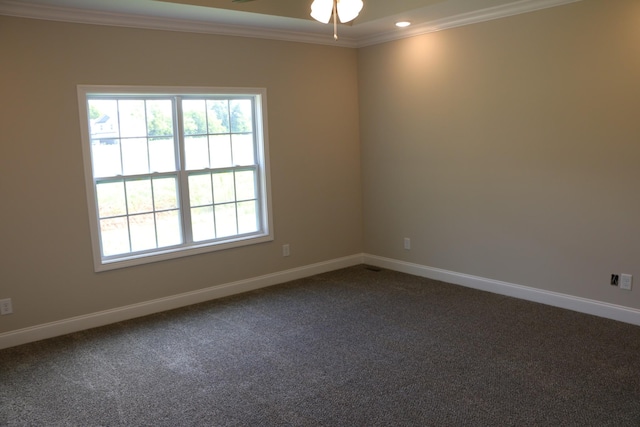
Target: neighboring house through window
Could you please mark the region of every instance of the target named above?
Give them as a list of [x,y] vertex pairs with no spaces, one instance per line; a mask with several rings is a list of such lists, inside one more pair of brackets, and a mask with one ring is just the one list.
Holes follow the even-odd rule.
[[272,240],[266,124],[266,91],[262,89],[234,89],[78,86],[85,169],[95,269],[99,271]]

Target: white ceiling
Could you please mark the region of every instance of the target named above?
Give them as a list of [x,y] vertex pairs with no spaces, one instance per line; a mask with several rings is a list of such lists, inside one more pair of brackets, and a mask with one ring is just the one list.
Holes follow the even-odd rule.
[[[364,0],[364,8],[359,17],[349,25],[339,25],[338,31],[339,39],[334,42],[332,26],[319,23],[309,18],[308,14],[312,0],[260,0],[244,3],[234,3],[230,0],[0,0],[0,15],[5,15],[62,21],[198,32],[256,37],[353,47],[360,47],[406,37],[566,4],[581,0]],[[397,29],[394,24],[400,20],[409,20],[413,25],[404,29]]]

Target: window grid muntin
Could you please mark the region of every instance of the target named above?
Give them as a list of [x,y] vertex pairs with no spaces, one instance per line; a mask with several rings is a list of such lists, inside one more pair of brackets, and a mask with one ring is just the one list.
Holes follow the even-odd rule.
[[[183,149],[183,157],[185,163],[182,168],[189,171],[203,170],[208,168],[188,169],[189,165],[186,164],[186,154],[184,151],[186,148],[186,144],[184,140],[188,137],[206,137],[208,158],[209,166],[211,166],[211,147],[210,136],[215,135],[229,135],[231,154],[231,166],[238,166],[234,158],[233,139],[233,135],[247,135],[252,137],[252,151],[253,163],[241,166],[259,165],[260,161],[258,150],[258,145],[256,128],[258,119],[259,121],[255,95],[249,96],[219,96],[213,95],[209,96],[197,95],[182,95],[175,97],[180,99],[180,107],[179,118],[182,124],[179,137],[183,139],[180,144]],[[184,128],[184,112],[182,109],[182,100],[203,100],[205,103],[205,121],[206,133],[191,133],[187,134]],[[229,132],[209,132],[209,109],[206,108],[208,100],[215,101],[227,101],[227,116]],[[242,100],[249,101],[251,106],[251,126],[250,130],[242,132],[233,132],[232,121],[231,101]]]
[[[147,150],[147,170],[151,173],[155,173],[151,169],[151,153],[149,145],[151,139],[159,139],[163,137],[174,139],[174,168],[172,172],[180,170],[180,157],[175,143],[176,133],[176,104],[179,97],[174,95],[160,94],[148,94],[144,95],[136,94],[91,94],[86,96],[88,105],[93,100],[114,101],[116,104],[116,115],[118,134],[116,138],[120,157],[120,175],[127,176],[124,169],[123,140],[128,140],[145,138]],[[146,135],[130,136],[122,136],[122,127],[120,111],[120,100],[135,101],[144,101],[144,120]],[[150,135],[149,129],[147,101],[152,101],[165,100],[171,102],[172,106],[172,126],[174,133],[173,135]],[[92,153],[94,149],[93,144],[97,141],[101,141],[103,138],[95,138],[91,132],[92,128],[89,124],[89,137]],[[92,171],[95,171],[94,156],[92,155]],[[87,111],[89,117],[89,107]]]
[[[178,197],[180,205],[179,209],[182,229],[183,243],[184,249],[212,246],[208,243],[227,243],[240,242],[253,236],[261,241],[272,240],[270,228],[270,220],[267,215],[269,202],[264,191],[268,186],[268,182],[263,182],[263,168],[268,168],[265,135],[257,135],[257,129],[263,130],[262,108],[266,105],[263,100],[264,90],[259,90],[250,94],[235,94],[207,95],[170,95],[175,102],[173,109],[173,129],[175,172],[178,176]],[[228,107],[229,136],[241,134],[251,135],[251,152],[254,160],[251,164],[241,165],[242,170],[248,168],[253,169],[255,198],[238,200],[235,186],[236,178],[234,173],[234,192],[236,200],[230,203],[235,205],[235,221],[237,234],[205,242],[194,242],[189,233],[191,229],[189,209],[184,209],[188,202],[188,182],[185,178],[188,174],[181,162],[185,157],[184,151],[185,147],[181,108],[181,100],[189,98],[211,100],[224,100],[228,106],[234,100],[251,100],[250,114],[251,126],[250,132],[234,132],[230,107]],[[95,94],[85,93],[86,99],[143,99],[145,103],[144,111],[145,116],[147,167],[150,171],[152,159],[150,146],[152,140],[167,135],[150,134],[149,129],[147,101],[153,99],[166,99],[170,97],[165,93],[139,95],[135,94]],[[255,221],[256,231],[243,234],[239,232],[238,204],[245,201],[253,201],[255,208]],[[162,255],[168,251],[152,250],[150,251],[141,251],[114,257],[116,261],[126,262],[138,258],[146,252]],[[118,149],[120,153],[120,167],[124,170],[124,157],[122,151],[122,136],[118,125]],[[207,136],[222,134],[209,131],[209,119],[207,116]],[[123,173],[112,178],[134,177]],[[166,259],[181,255],[177,254],[168,258],[164,256],[158,259]],[[90,146],[94,139],[89,135]],[[84,111],[89,118],[89,108]],[[156,230],[156,246],[159,237]],[[211,149],[209,139],[207,150]],[[105,256],[102,261],[109,261]],[[93,159],[89,156],[90,165]],[[187,172],[198,172],[199,169]],[[153,219],[157,224],[157,216]],[[201,169],[207,171],[212,169]],[[218,206],[223,204],[211,205]]]
[[[188,202],[188,211],[191,216],[191,209],[196,209],[208,207],[212,208],[214,231],[215,237],[210,239],[193,241],[195,243],[212,242],[224,240],[229,236],[218,237],[217,221],[216,214],[216,207],[227,205],[234,205],[236,230],[236,236],[241,236],[250,235],[260,231],[262,222],[262,207],[260,201],[261,190],[259,185],[259,167],[255,165],[253,166],[243,166],[200,170],[188,172],[188,177],[203,175],[208,175],[210,178],[212,203],[200,204],[192,205],[190,198]],[[231,173],[233,177],[233,183],[234,197],[233,201],[216,202],[216,198],[213,180],[214,174]],[[256,222],[258,226],[256,232],[240,233],[240,222],[238,205],[244,202],[251,202],[252,200],[256,206]],[[249,171],[253,173],[253,180],[254,198],[243,198],[239,199],[237,193],[238,188],[237,183],[237,172]]]
[[[102,231],[99,233],[100,237],[100,247],[103,259],[114,259],[121,258],[125,253],[138,254],[149,253],[161,249],[174,248],[184,246],[184,231],[181,226],[180,233],[181,243],[164,246],[159,246],[159,241],[157,223],[157,213],[177,212],[180,224],[182,215],[181,210],[180,195],[178,189],[178,175],[175,171],[174,173],[155,173],[148,175],[121,176],[109,178],[98,178],[94,180],[96,191],[96,202],[99,228],[103,220],[121,219],[126,219],[129,251],[110,255],[104,255],[104,244]],[[105,183],[122,183],[124,195],[124,203],[125,213],[117,215],[103,216],[100,215],[100,204],[98,198],[97,186]],[[133,246],[131,228],[131,218],[140,216],[143,215],[153,215],[155,247],[147,250],[142,250],[134,251]],[[143,180],[149,180],[151,189],[152,209],[146,211],[131,213],[129,207],[128,189],[127,182],[140,181]],[[174,178],[176,191],[176,208],[156,209],[156,192],[154,186],[154,180],[167,178]]]

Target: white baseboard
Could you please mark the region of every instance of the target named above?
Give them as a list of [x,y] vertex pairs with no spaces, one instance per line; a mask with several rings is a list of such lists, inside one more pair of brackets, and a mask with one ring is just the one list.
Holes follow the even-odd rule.
[[0,334],[0,349],[6,348],[135,318],[270,286],[364,263],[379,267],[454,284],[558,307],[640,326],[640,310],[578,297],[450,271],[367,254],[354,255],[248,279],[154,300],[39,325]]
[[359,254],[314,264],[248,279],[149,301],[43,324],[0,334],[0,349],[6,348],[118,322],[211,300],[291,281],[363,263],[363,254]]
[[484,278],[401,261],[372,255],[364,254],[363,258],[365,263],[374,266],[467,287],[558,307],[640,326],[640,310],[560,293]]

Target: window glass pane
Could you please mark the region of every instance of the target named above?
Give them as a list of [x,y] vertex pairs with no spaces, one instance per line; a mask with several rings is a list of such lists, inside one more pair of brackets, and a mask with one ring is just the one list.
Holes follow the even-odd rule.
[[[267,184],[263,166],[261,136],[257,127],[261,122],[255,115],[261,106],[260,95],[233,94],[234,91],[195,95],[159,91],[152,93],[153,88],[145,87],[138,90],[104,87],[105,92],[95,93],[101,89],[97,86],[79,88],[86,96],[86,104],[80,106],[83,111],[85,106],[90,136],[83,149],[90,149],[86,171],[91,170],[93,176],[87,175],[87,184],[94,186],[91,195],[93,226],[98,222],[98,229],[91,234],[100,238],[93,248],[102,252],[102,264],[96,263],[96,271],[151,261],[140,257],[131,258],[127,255],[137,251],[141,255],[173,257],[166,248],[188,253],[204,251],[205,246],[222,244],[222,249],[239,234],[254,236],[260,240],[271,237],[263,228],[267,205],[261,190]],[[181,211],[188,204],[188,212]]]
[[117,176],[122,174],[122,168],[120,147],[119,140],[115,139],[116,140],[107,140],[110,142],[104,142],[105,140],[99,140],[93,141],[91,149],[93,170],[93,176],[97,178],[102,177]]
[[176,169],[175,153],[174,140],[166,138],[154,138],[149,140],[149,162],[150,172],[164,172],[175,171]]
[[205,135],[207,132],[206,105],[204,100],[185,100],[182,102],[184,135]]
[[214,202],[217,204],[221,203],[225,203],[235,201],[235,194],[234,177],[232,172],[227,172],[225,173],[217,173],[212,175]]
[[182,237],[179,211],[175,210],[160,212],[156,213],[156,221],[157,233],[158,247],[164,247],[182,244]]
[[127,219],[125,216],[120,218],[113,218],[100,220],[100,231],[103,255],[108,256],[126,253],[130,252],[129,241],[129,235]]
[[254,171],[240,171],[235,173],[236,183],[236,200],[247,200],[256,198],[255,183],[255,175]]
[[252,122],[252,101],[247,99],[243,100],[230,100],[231,122],[231,132],[235,133],[252,132],[253,127]]
[[176,183],[176,178],[172,177],[165,178],[153,178],[153,198],[155,210],[164,210],[175,209],[178,207],[178,203]]
[[120,137],[147,137],[145,111],[145,102],[142,100],[118,100],[119,114]]
[[95,139],[103,141],[112,140],[119,138],[117,100],[109,100],[93,99],[88,101],[89,110],[90,130],[91,139]]
[[186,170],[194,170],[208,168],[209,166],[209,158],[208,141],[207,136],[199,136],[197,137],[185,137],[185,144],[186,166]]
[[96,189],[98,202],[99,217],[104,218],[116,216],[126,215],[126,206],[124,186],[123,181],[116,182],[100,183],[96,185]]
[[190,205],[191,207],[198,206],[209,205],[213,203],[213,199],[211,179],[211,175],[208,174],[189,175],[189,189]]
[[144,179],[142,180],[137,180],[127,181],[126,183],[127,205],[129,214],[144,213],[153,211],[153,202],[151,190],[151,179]]
[[254,232],[258,231],[257,210],[257,206],[256,201],[247,201],[238,203],[237,207],[238,217],[238,232],[241,234]]
[[237,135],[233,134],[232,137],[233,159],[234,165],[251,165],[255,163],[254,157],[253,140],[253,134],[247,134]]
[[123,167],[124,175],[144,174],[149,173],[149,164],[147,144],[147,138],[138,138],[136,139],[123,139],[121,142],[122,147]]
[[219,168],[232,166],[231,147],[231,139],[229,134],[223,134],[221,135],[213,135],[209,136],[210,158],[210,162],[211,168]]
[[207,100],[207,108],[208,112],[207,116],[208,120],[208,133],[212,134],[223,133],[229,133],[229,104],[227,100]]
[[215,231],[213,210],[213,206],[207,206],[205,207],[191,208],[192,226],[193,241],[201,241],[215,238]]
[[131,243],[132,251],[138,251],[156,248],[156,238],[154,214],[143,214],[141,215],[134,215],[129,217],[129,224],[131,236]]
[[171,100],[148,100],[146,103],[146,115],[148,134],[150,136],[173,136],[173,106]]
[[238,234],[237,233],[236,214],[235,204],[215,205],[215,215],[216,231],[217,237],[224,237]]

